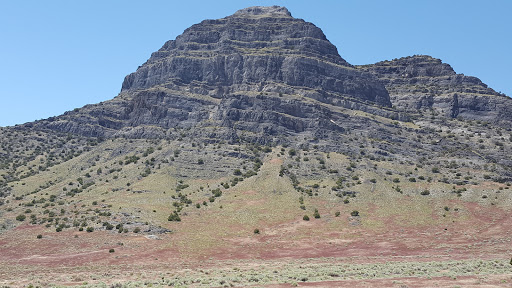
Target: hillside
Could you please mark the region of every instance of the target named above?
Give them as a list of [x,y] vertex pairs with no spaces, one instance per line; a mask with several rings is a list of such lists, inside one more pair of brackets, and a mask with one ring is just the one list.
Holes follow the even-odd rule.
[[222,19],[202,21],[166,43],[123,82],[121,92],[111,100],[85,106],[48,119],[0,129],[0,262],[4,268],[0,273],[0,286],[83,286],[96,287],[184,286],[191,287],[280,287],[316,285],[323,287],[468,286],[491,285],[507,287],[511,282],[509,261],[512,169],[511,99],[492,90],[477,78],[456,73],[449,65],[429,56],[413,56],[356,67],[343,59],[321,30],[313,24],[293,17],[285,7],[248,7]]

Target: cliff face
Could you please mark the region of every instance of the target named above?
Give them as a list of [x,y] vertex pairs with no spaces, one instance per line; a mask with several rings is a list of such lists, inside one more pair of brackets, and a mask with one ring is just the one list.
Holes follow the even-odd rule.
[[319,28],[304,20],[293,18],[286,8],[274,6],[270,7],[254,7],[243,9],[228,17],[216,20],[206,20],[189,28],[175,40],[169,41],[146,62],[124,80],[121,93],[113,100],[94,105],[89,105],[61,116],[27,125],[90,136],[164,137],[170,128],[203,128],[196,134],[230,139],[239,127],[259,138],[270,138],[278,134],[285,136],[307,131],[311,135],[330,133],[343,129],[337,123],[335,107],[356,109],[383,116],[397,118],[403,117],[392,111],[379,108],[391,106],[389,96],[384,86],[371,74],[357,69],[344,60]]
[[390,106],[388,94],[382,86],[377,83],[376,79],[355,69],[338,55],[336,47],[329,42],[321,30],[313,24],[300,19],[293,18],[285,7],[254,7],[241,10],[231,16],[216,20],[206,20],[189,28],[175,40],[169,41],[135,72],[126,77],[123,84],[123,91],[161,86],[171,87],[187,85],[201,85],[203,89],[201,93],[220,98],[231,93],[250,91],[273,91],[291,94],[305,89],[321,91],[373,102],[385,106]]
[[[322,138],[328,147],[336,147],[340,131],[352,130],[359,126],[370,135],[384,133],[372,119],[379,116],[392,120],[408,120],[429,110],[444,117],[480,120],[507,125],[512,121],[512,104],[510,98],[500,95],[476,78],[457,74],[449,65],[429,56],[414,56],[362,66],[354,66],[346,62],[318,27],[301,19],[293,18],[285,7],[248,7],[222,19],[206,20],[187,29],[175,39],[167,42],[133,73],[125,77],[120,95],[111,100],[77,109],[60,116],[26,124],[24,126],[88,136],[105,137],[157,138],[168,137],[178,129],[186,129],[196,137],[235,141],[243,137],[264,143],[280,143],[293,141],[297,138]],[[353,110],[361,111],[364,117],[353,117]]]
[[412,113],[427,109],[433,109],[445,116],[453,118],[460,117],[464,119],[506,123],[512,120],[512,102],[510,98],[496,92],[477,78],[456,73],[451,66],[438,59],[421,55],[380,62],[375,64],[359,66],[358,68],[371,73],[380,79],[388,91],[393,105],[397,108]]

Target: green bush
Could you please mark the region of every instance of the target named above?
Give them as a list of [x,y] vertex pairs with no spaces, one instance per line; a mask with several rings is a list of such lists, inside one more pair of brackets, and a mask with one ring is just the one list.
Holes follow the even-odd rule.
[[254,234],[260,234],[260,230],[256,228],[255,230],[254,228]]
[[16,220],[22,222],[20,221],[24,221],[26,218],[27,217],[23,214],[18,214],[20,215],[16,216]]
[[89,227],[86,228],[86,231],[89,232],[89,233],[94,231],[94,228],[89,226]]
[[430,195],[430,191],[429,190],[425,190],[420,193],[420,194],[425,196],[426,195]]
[[310,219],[308,215],[304,215],[303,218],[304,221],[309,221]]
[[338,212],[335,212],[335,217],[339,217],[340,215],[340,211],[336,211]]
[[181,219],[177,213],[176,211],[168,217],[168,221],[172,221],[179,222],[181,221]]
[[353,217],[359,216],[359,212],[356,210],[355,210],[351,212],[351,216],[355,216]]
[[319,218],[321,217],[317,209],[315,209],[314,214],[313,213],[314,218],[318,219]]
[[115,249],[111,248],[110,250],[109,248],[109,253],[114,253],[115,251]]
[[38,236],[37,234],[37,239],[41,239],[43,237],[40,233]]

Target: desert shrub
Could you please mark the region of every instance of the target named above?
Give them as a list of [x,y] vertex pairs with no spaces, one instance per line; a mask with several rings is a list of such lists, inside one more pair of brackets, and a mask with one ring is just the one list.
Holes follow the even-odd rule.
[[336,213],[335,211],[335,217],[339,217],[341,213],[339,212],[341,211],[337,211]]
[[399,183],[400,181],[400,179],[398,178],[394,178],[392,181],[395,183]]
[[110,250],[109,248],[109,253],[114,253],[115,251],[115,249],[111,248]]
[[141,229],[138,227],[137,227],[132,231],[135,233],[139,233]]
[[430,191],[429,190],[425,190],[420,193],[420,194],[425,196],[426,195],[430,195]]
[[140,158],[138,156],[134,155],[130,156],[127,156],[126,155],[124,164],[127,165],[131,163],[137,163],[137,162]]
[[260,234],[260,230],[257,228],[256,229],[255,228],[253,232],[255,233],[253,234]]
[[27,217],[23,214],[18,214],[20,215],[16,216],[16,220],[19,221],[24,221],[26,218]]
[[315,209],[314,214],[313,213],[314,218],[318,219],[319,218],[321,217],[317,209]]
[[239,176],[243,174],[242,173],[240,169],[235,169],[233,173],[235,176]]
[[86,231],[89,232],[89,233],[94,231],[94,228],[90,226],[86,228]]
[[351,212],[351,216],[355,216],[353,217],[359,216],[359,212],[356,210],[355,210]]
[[38,236],[37,234],[37,239],[41,239],[43,237],[40,233]]
[[410,179],[409,177],[409,182],[416,182],[416,178],[412,177]]
[[198,159],[197,164],[202,165],[204,164],[204,160],[202,159]]
[[177,213],[176,211],[168,217],[168,221],[172,221],[179,222],[181,221],[181,219]]
[[304,215],[303,218],[304,221],[309,221],[310,219],[308,215]]
[[430,170],[434,173],[440,173],[440,171],[438,167],[434,167]]

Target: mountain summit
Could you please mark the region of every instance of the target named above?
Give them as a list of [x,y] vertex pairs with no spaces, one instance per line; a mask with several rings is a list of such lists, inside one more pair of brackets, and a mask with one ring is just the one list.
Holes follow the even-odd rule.
[[[85,136],[106,137],[153,138],[172,137],[176,129],[189,129],[191,134],[203,139],[237,141],[241,138],[268,144],[288,143],[297,137],[301,139],[316,138],[323,139],[323,146],[339,151],[339,133],[359,127],[371,135],[383,134],[370,118],[361,115],[381,116],[387,119],[405,121],[422,116],[424,110],[433,109],[447,117],[510,123],[510,99],[499,95],[476,78],[456,74],[449,65],[428,56],[414,56],[362,66],[353,66],[343,59],[321,30],[313,24],[293,17],[286,8],[277,6],[265,7],[256,6],[242,9],[222,19],[205,20],[188,28],[174,40],[168,41],[134,72],[125,77],[120,94],[112,100],[78,109],[59,116],[25,125]],[[364,111],[356,117],[350,111]]]
[[279,92],[289,94],[305,94],[317,92],[330,101],[347,97],[365,101],[371,101],[383,106],[390,106],[389,96],[383,86],[374,77],[356,70],[339,55],[335,46],[331,44],[321,30],[313,24],[300,19],[293,18],[286,8],[275,6],[270,7],[253,7],[240,10],[228,17],[216,20],[206,20],[187,29],[174,40],[169,41],[135,72],[127,76],[123,84],[123,91],[160,86],[176,88],[185,85],[199,86],[203,88],[202,94],[222,98],[232,93],[251,91]]
[[[240,129],[250,132],[251,136],[261,142],[283,142],[275,138],[304,133],[316,137],[345,129],[338,122],[344,122],[336,110],[340,107],[360,110],[388,117],[401,118],[397,113],[387,109],[391,104],[387,90],[374,75],[356,68],[348,63],[339,55],[335,46],[328,41],[322,30],[311,23],[292,17],[285,7],[252,7],[240,10],[230,16],[215,20],[205,20],[187,29],[174,40],[169,41],[151,55],[150,59],[124,80],[121,93],[115,99],[96,105],[90,105],[59,117],[31,124],[40,127],[87,136],[161,137],[168,134],[169,128],[202,128],[193,131],[201,137],[212,137],[235,140]],[[215,134],[208,131],[207,127],[217,127]]]

